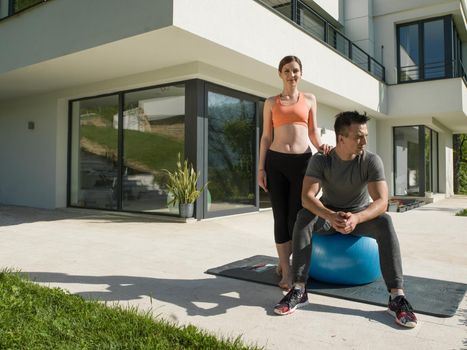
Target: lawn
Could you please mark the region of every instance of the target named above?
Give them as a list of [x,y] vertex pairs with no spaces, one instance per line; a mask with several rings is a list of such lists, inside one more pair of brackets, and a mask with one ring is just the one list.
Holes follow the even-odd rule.
[[47,288],[34,283],[18,273],[3,271],[0,275],[0,349],[166,349],[259,349],[255,347],[249,347],[241,343],[240,339],[219,339],[191,325],[180,327],[163,320],[153,318],[150,313],[142,313],[135,309],[121,307],[114,305],[110,307],[97,301],[88,301],[79,296],[70,294],[58,288]]

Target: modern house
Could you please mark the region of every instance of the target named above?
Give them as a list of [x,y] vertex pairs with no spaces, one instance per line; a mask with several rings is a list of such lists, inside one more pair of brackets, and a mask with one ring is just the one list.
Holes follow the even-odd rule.
[[467,133],[467,99],[466,78],[462,58],[466,56],[466,0],[131,0],[43,0],[0,0],[0,203],[45,208],[73,207],[177,215],[177,209],[167,205],[170,195],[165,188],[166,175],[162,169],[174,169],[179,152],[201,172],[200,185],[209,184],[196,204],[197,219],[259,210],[264,204],[256,182],[258,146],[261,129],[262,106],[265,98],[279,93],[282,86],[277,73],[277,64],[283,56],[291,54],[299,56],[304,66],[301,90],[314,93],[318,101],[318,120],[323,141],[335,144],[333,128],[334,115],[344,110],[357,110],[371,115],[369,149],[382,156],[391,196],[418,196],[430,200],[453,195],[452,137],[456,133]]

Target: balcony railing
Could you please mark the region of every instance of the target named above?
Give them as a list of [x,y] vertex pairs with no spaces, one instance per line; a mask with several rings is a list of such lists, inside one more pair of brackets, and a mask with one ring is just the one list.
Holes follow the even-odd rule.
[[467,80],[466,72],[461,60],[443,61],[445,60],[418,65],[411,65],[399,67],[398,72],[398,82],[401,83],[440,79],[462,77],[465,83]]
[[356,65],[369,73],[381,81],[385,81],[385,70],[384,66],[356,45],[338,30],[330,23],[315,11],[302,0],[256,0],[262,3],[280,13],[300,26],[306,32],[315,38],[328,45],[333,49],[348,59]]
[[0,0],[0,20],[9,17],[13,16],[25,10],[35,6],[41,3],[48,1],[49,0]]

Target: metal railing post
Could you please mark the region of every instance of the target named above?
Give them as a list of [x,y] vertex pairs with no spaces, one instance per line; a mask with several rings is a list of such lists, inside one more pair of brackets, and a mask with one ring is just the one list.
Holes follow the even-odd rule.
[[15,0],[9,0],[8,3],[8,16],[12,16],[15,12]]
[[299,23],[298,14],[298,0],[291,0],[291,17],[292,21],[298,24],[301,24]]

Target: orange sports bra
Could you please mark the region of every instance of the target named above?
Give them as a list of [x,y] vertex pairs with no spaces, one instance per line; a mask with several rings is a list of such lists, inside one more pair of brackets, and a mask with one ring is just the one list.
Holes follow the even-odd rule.
[[298,100],[296,103],[289,105],[283,105],[280,100],[280,95],[276,96],[274,105],[272,107],[272,124],[273,128],[279,127],[283,125],[290,124],[299,124],[307,127],[309,118],[310,109],[306,102],[304,94],[300,92]]

